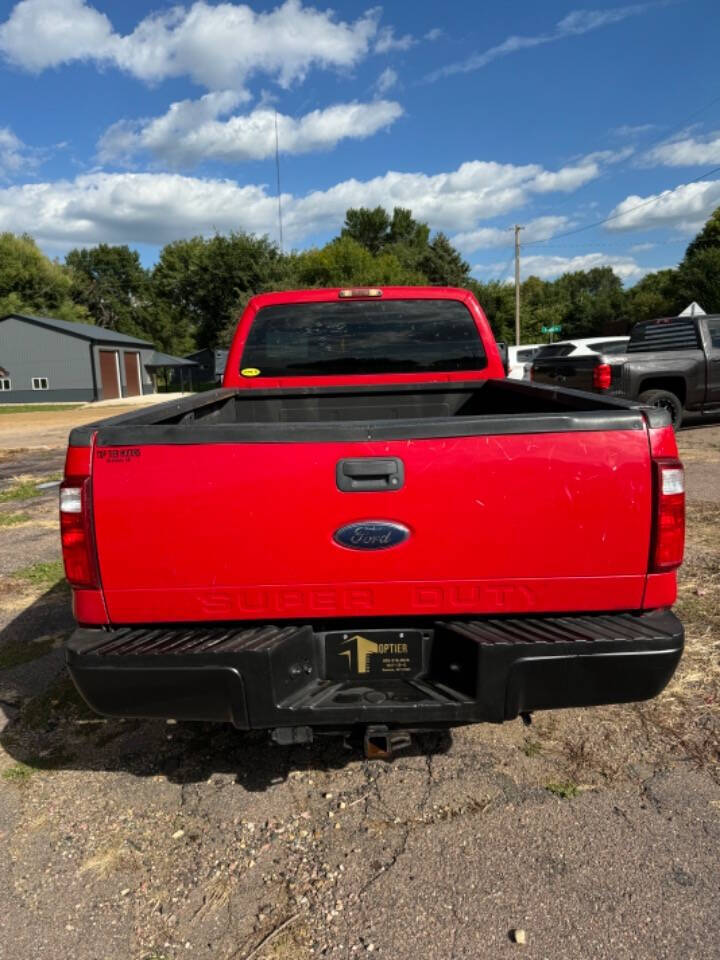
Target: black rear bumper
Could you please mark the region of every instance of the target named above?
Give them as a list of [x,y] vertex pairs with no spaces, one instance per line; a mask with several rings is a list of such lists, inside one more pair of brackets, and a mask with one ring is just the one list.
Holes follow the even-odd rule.
[[[67,646],[67,665],[76,686],[89,705],[99,713],[114,716],[229,721],[242,730],[305,727],[344,730],[366,723],[415,729],[510,719],[525,711],[639,701],[658,695],[672,676],[683,651],[684,627],[669,610],[638,614],[613,614],[436,621],[422,625],[422,669],[414,676],[396,676],[391,679],[357,676],[342,681],[327,678],[324,631],[308,625],[267,625],[181,626],[75,630]],[[351,631],[371,632],[373,628],[352,624]]]

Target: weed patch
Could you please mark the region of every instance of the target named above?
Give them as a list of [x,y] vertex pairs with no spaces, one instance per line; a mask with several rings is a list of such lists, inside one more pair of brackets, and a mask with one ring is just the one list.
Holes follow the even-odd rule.
[[26,784],[34,772],[33,768],[22,763],[17,763],[3,770],[0,776],[4,781],[17,784]]
[[5,527],[9,527],[28,522],[31,518],[27,513],[0,513],[0,528]]
[[54,585],[64,578],[64,570],[62,560],[55,561],[39,562],[13,572],[12,578],[16,580],[21,580],[35,587],[48,588]]
[[546,789],[554,795],[563,799],[571,799],[577,796],[579,792],[578,785],[570,781],[565,781],[563,782],[551,782],[546,784]]
[[41,495],[41,491],[37,489],[37,480],[23,480],[16,483],[7,489],[0,491],[0,503],[10,502],[16,500],[27,500]]
[[84,405],[68,403],[70,404],[6,404],[0,405],[0,415],[54,412],[63,412],[76,409]]

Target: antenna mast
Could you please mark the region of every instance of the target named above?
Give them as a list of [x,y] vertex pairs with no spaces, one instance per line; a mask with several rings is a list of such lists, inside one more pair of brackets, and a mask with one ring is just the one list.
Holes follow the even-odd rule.
[[280,173],[278,119],[276,108],[274,113],[275,133],[275,149],[276,171],[278,211],[279,237],[279,242],[281,253],[284,252],[283,239],[282,204],[281,191]]

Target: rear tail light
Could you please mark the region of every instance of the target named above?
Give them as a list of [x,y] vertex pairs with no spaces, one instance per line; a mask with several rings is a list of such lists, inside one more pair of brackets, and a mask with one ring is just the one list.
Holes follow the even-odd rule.
[[679,459],[661,459],[654,461],[655,477],[655,509],[651,566],[652,572],[665,572],[677,568],[683,561],[685,530],[685,502],[684,471]]
[[72,587],[99,587],[99,582],[90,509],[90,479],[86,477],[74,477],[70,476],[65,478],[60,488],[60,520],[62,551],[66,577]]
[[595,366],[593,372],[593,388],[601,390],[606,390],[610,388],[612,372],[610,364],[602,363]]

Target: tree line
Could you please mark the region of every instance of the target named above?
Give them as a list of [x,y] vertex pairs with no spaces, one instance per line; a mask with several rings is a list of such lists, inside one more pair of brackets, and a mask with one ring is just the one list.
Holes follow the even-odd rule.
[[[90,323],[152,341],[160,350],[182,355],[198,348],[228,346],[239,312],[253,294],[270,290],[328,286],[445,285],[471,288],[485,310],[498,338],[514,343],[514,287],[498,281],[483,283],[470,276],[470,267],[443,232],[432,234],[428,225],[415,219],[409,209],[395,208],[391,214],[381,207],[348,209],[340,235],[321,247],[284,254],[270,239],[240,232],[174,241],[163,247],[153,268],[142,266],[138,252],[123,244],[73,249],[61,263],[47,258],[29,235],[0,234],[0,314],[27,313]],[[678,267],[650,273],[628,290],[609,266],[567,273],[550,282],[531,275],[521,286],[523,343],[544,342],[543,327],[561,326],[563,338],[623,333],[639,320],[676,314],[694,299],[708,312],[720,312],[720,207],[690,243]]]

